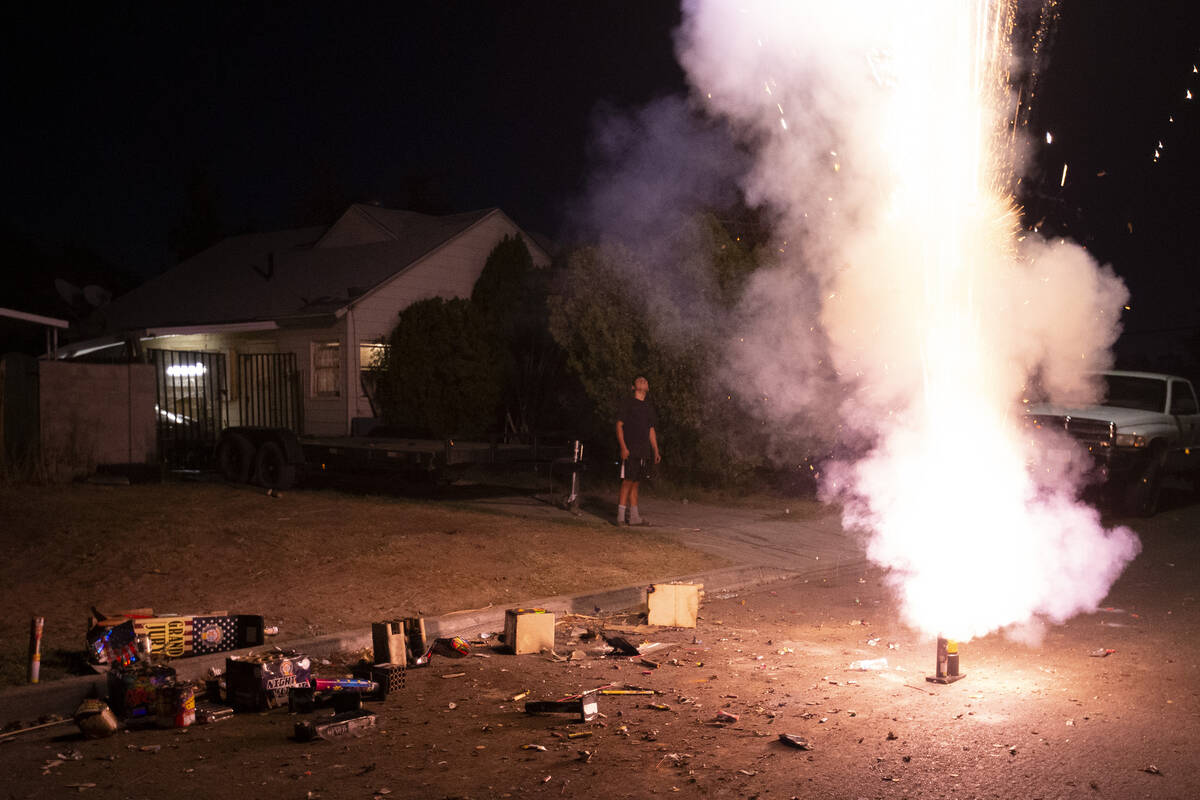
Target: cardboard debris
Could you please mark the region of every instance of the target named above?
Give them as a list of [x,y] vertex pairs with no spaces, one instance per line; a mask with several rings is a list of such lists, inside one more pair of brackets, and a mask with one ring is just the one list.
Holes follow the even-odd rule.
[[699,603],[699,595],[703,584],[693,584],[666,583],[650,585],[647,596],[648,610],[647,624],[671,627],[696,628]]
[[506,609],[505,618],[505,643],[514,654],[538,653],[544,650],[554,650],[555,615],[543,609]]

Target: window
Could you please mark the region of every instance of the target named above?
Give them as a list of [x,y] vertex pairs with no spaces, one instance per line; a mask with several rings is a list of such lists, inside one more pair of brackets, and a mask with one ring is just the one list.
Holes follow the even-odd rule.
[[359,345],[360,387],[360,396],[374,398],[378,371],[382,369],[384,362],[386,344],[378,342],[361,341]]
[[317,397],[340,397],[341,373],[341,359],[340,342],[314,342],[312,350],[312,394]]
[[1190,385],[1181,381],[1172,381],[1172,396],[1170,414],[1175,415],[1191,415],[1197,413],[1197,402]]

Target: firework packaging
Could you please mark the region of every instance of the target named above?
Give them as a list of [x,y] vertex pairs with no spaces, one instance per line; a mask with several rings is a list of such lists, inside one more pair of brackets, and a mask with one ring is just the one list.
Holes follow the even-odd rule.
[[92,626],[88,634],[89,652],[92,659],[100,663],[116,663],[122,659],[122,648],[130,647],[135,659],[137,639],[148,640],[151,654],[173,658],[207,654],[263,645],[264,624],[262,616],[219,612],[201,615],[154,616],[150,609],[141,610],[113,617],[93,617]]
[[335,740],[360,736],[371,728],[375,727],[376,717],[373,712],[357,710],[342,713],[320,720],[297,722],[294,727],[294,736],[298,741],[307,742],[316,739]]
[[195,687],[190,684],[173,683],[160,687],[157,693],[157,722],[160,727],[175,728],[188,727],[196,722]]
[[236,709],[258,711],[286,704],[289,688],[311,686],[311,662],[309,656],[291,651],[268,652],[239,658],[231,657],[226,659],[226,694],[228,700]]
[[176,672],[172,667],[140,664],[127,665],[115,664],[108,673],[108,684],[109,702],[117,716],[127,722],[153,722],[158,709],[158,694],[161,689],[175,684]]
[[505,620],[504,641],[514,654],[536,653],[554,649],[555,615],[543,609],[526,609],[518,608],[505,610]]
[[465,639],[459,636],[449,638],[436,638],[433,645],[433,652],[439,655],[452,658],[461,658],[470,655],[470,645]]
[[73,718],[86,738],[101,738],[109,736],[117,731],[119,724],[116,716],[104,701],[97,699],[85,699],[74,713]]
[[650,585],[647,595],[648,611],[647,624],[659,626],[695,628],[698,614],[699,594],[702,588],[702,584],[687,584],[665,583]]

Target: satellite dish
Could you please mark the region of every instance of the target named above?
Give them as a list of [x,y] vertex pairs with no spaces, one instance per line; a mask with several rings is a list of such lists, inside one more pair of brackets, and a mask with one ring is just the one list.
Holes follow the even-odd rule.
[[83,288],[82,294],[87,303],[96,308],[106,305],[112,298],[112,293],[108,290],[97,285],[88,285]]

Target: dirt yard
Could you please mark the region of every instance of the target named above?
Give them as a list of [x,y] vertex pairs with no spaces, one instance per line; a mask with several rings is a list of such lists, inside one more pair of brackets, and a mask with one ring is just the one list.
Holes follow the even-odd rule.
[[[706,599],[697,630],[639,628],[629,633],[635,640],[670,643],[652,655],[658,667],[598,653],[596,643],[578,638],[572,621],[559,626],[558,652],[582,651],[578,661],[506,655],[477,642],[472,656],[408,671],[408,686],[397,699],[367,705],[377,713],[377,728],[356,739],[299,743],[291,735],[298,716],[281,709],[177,731],[150,729],[87,742],[66,725],[54,734],[32,732],[0,747],[0,769],[11,797],[184,798],[640,798],[656,796],[735,798],[1083,798],[1186,800],[1200,796],[1200,643],[1196,585],[1200,570],[1199,507],[1192,504],[1138,525],[1145,548],[1097,611],[1047,629],[1041,645],[1033,648],[993,635],[962,646],[963,681],[942,687],[923,680],[934,669],[934,643],[903,628],[877,569],[828,581],[797,579]],[[553,699],[610,684],[649,687],[658,695],[599,697],[599,720],[575,724],[562,716],[528,716],[514,696],[529,691],[528,699]],[[777,739],[780,732],[799,735],[811,749],[789,748]],[[882,658],[887,667],[859,672],[851,663]]]
[[158,612],[197,613],[219,610],[262,615],[281,632],[271,643],[366,627],[374,620],[421,614],[429,615],[641,582],[726,565],[715,557],[679,546],[668,532],[654,529],[620,529],[563,515],[556,521],[465,510],[454,505],[329,491],[291,491],[276,499],[250,488],[200,482],[125,486],[0,486],[0,537],[5,555],[0,566],[0,688],[25,682],[29,619],[35,614],[45,617],[42,680],[52,680],[78,668],[91,607],[110,613],[147,606]]

